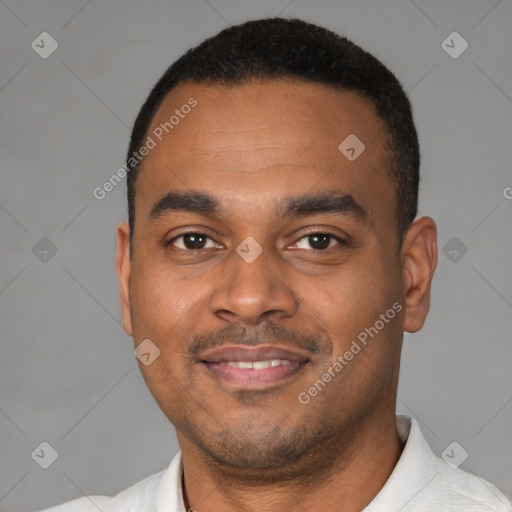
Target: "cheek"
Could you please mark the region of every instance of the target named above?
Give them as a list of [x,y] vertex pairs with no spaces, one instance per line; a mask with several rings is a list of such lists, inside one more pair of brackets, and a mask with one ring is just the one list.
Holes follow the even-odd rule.
[[161,392],[166,396],[170,389],[184,396],[182,388],[188,388],[190,378],[188,366],[185,357],[185,348],[194,335],[197,326],[204,326],[206,322],[205,312],[207,307],[206,303],[211,283],[202,278],[186,279],[161,267],[154,271],[155,267],[150,271],[146,270],[134,275],[131,284],[133,317],[135,318],[134,327],[134,340],[136,345],[147,338],[159,348],[160,354],[150,366],[139,365],[148,385],[158,402]]
[[146,264],[146,269],[133,273],[130,285],[132,301],[132,312],[134,319],[134,341],[136,346],[147,338],[159,349],[159,354],[148,366],[139,363],[139,367],[148,388],[161,409],[166,413],[178,414],[175,412],[183,407],[183,402],[190,394],[189,376],[186,371],[183,356],[184,341],[189,337],[194,314],[201,294],[192,283],[185,285],[176,276],[172,277],[162,269]]
[[377,255],[368,255],[370,251],[366,250],[359,255],[348,260],[346,264],[339,267],[337,271],[321,278],[303,277],[295,282],[299,283],[296,293],[303,298],[306,311],[313,312],[316,318],[332,338],[335,351],[344,352],[346,348],[361,331],[375,324],[381,314],[386,312],[396,300],[396,283],[393,277],[394,270],[384,267],[382,258]]
[[177,324],[185,321],[193,312],[204,294],[203,285],[197,280],[192,280],[185,282],[178,276],[173,274],[167,269],[152,266],[148,263],[145,269],[132,273],[130,287],[131,303],[137,326],[160,334],[171,329]]

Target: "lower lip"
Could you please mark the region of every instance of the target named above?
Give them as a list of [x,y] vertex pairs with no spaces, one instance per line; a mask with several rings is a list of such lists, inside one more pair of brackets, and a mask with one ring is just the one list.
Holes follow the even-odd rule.
[[273,384],[281,382],[295,375],[299,372],[306,366],[307,362],[292,362],[292,365],[270,367],[262,369],[244,368],[238,368],[232,367],[226,364],[201,362],[202,365],[211,373],[217,377],[234,384],[247,388],[260,388],[269,384]]

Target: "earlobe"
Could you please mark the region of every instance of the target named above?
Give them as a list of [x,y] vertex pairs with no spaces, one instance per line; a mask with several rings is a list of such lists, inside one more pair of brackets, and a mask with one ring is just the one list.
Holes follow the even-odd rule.
[[131,260],[130,255],[130,230],[127,222],[121,222],[117,229],[117,245],[116,268],[120,291],[120,301],[123,319],[123,327],[128,335],[133,336],[129,294],[130,288]]
[[429,217],[422,217],[415,220],[413,224],[409,229],[405,237],[402,249],[402,268],[404,288],[405,308],[404,330],[411,333],[419,331],[423,326],[430,307],[430,292],[431,284],[437,263],[437,232],[435,222]]

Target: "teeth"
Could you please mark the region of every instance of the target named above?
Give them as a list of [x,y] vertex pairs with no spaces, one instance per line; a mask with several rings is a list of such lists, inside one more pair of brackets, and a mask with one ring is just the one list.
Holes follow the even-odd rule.
[[270,367],[272,362],[273,361],[262,361],[254,362],[251,366],[255,369],[264,369]]
[[284,360],[275,359],[271,360],[267,360],[251,362],[233,361],[222,363],[234,368],[238,368],[249,369],[249,368],[256,369],[263,369],[271,367],[284,366],[288,366],[292,364],[290,360]]

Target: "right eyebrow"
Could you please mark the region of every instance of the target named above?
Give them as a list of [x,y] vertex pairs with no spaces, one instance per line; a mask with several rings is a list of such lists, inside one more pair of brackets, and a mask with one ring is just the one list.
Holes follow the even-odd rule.
[[216,199],[206,194],[198,192],[178,192],[172,191],[165,195],[153,205],[149,215],[149,221],[153,221],[164,216],[169,213],[176,211],[185,211],[202,214],[211,215],[217,214],[219,210],[219,204]]

